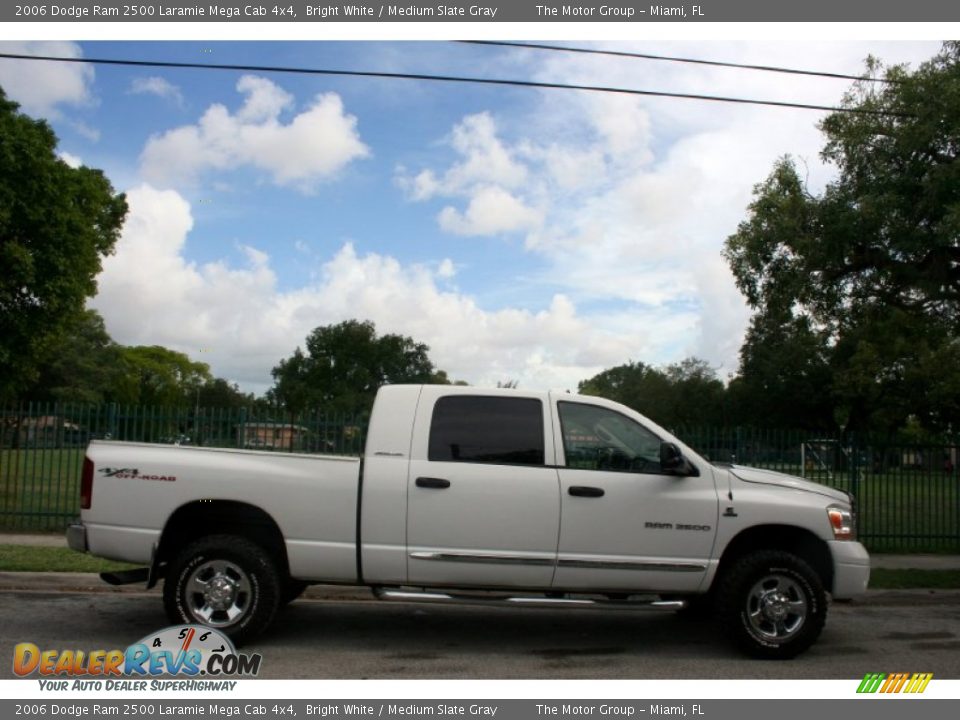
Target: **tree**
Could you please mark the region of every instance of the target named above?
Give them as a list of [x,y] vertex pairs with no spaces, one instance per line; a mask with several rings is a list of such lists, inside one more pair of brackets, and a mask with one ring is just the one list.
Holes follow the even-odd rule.
[[316,328],[306,339],[306,354],[298,347],[291,357],[280,362],[272,371],[276,386],[270,391],[271,397],[290,411],[298,412],[308,408],[317,408],[327,411],[354,411],[371,407],[377,389],[383,384],[447,382],[446,373],[439,374],[428,357],[429,347],[410,338],[393,334],[377,336],[374,324],[368,321],[349,320],[338,324]]
[[[788,360],[784,339],[804,356],[782,365],[786,390],[775,400],[785,406],[819,386],[836,420],[844,430],[882,430],[890,434],[912,417],[929,430],[942,429],[959,420],[953,409],[960,406],[960,366],[940,364],[957,355],[960,305],[960,44],[952,42],[912,74],[900,66],[886,70],[886,83],[858,81],[844,99],[844,107],[855,112],[836,112],[820,123],[826,139],[822,157],[837,168],[837,176],[818,197],[804,189],[792,160],[781,159],[767,180],[756,188],[748,218],[726,242],[725,253],[739,287],[756,312],[744,350],[740,381],[755,395],[771,375],[751,367],[750,358],[777,357]],[[877,74],[880,65],[871,60],[867,69]]]
[[579,383],[578,390],[581,394],[601,396],[635,409],[660,424],[672,428],[699,425],[719,425],[724,423],[724,386],[706,360],[689,358],[660,370],[636,361],[606,370],[587,380]]
[[231,383],[226,379],[217,377],[205,381],[203,385],[199,387],[199,394],[197,398],[197,403],[200,407],[215,408],[234,408],[249,407],[253,405],[255,401],[254,395],[247,393],[243,393],[235,383]]
[[727,389],[730,415],[738,425],[817,430],[829,429],[834,426],[832,387],[833,376],[829,362],[830,352],[826,337],[812,328],[808,317],[795,317],[790,314],[762,313],[753,317],[740,353],[740,370]]
[[37,370],[38,378],[31,388],[24,393],[25,397],[32,400],[100,403],[114,400],[123,372],[123,352],[106,331],[103,319],[96,310],[88,309],[70,318],[59,337],[50,345]]
[[670,389],[669,381],[664,373],[641,362],[630,362],[605,370],[593,377],[578,384],[578,393],[603,397],[623,404],[645,414],[658,422],[667,422]]
[[208,366],[191,360],[184,354],[159,346],[124,347],[116,343],[107,332],[103,319],[96,310],[88,309],[71,319],[38,366],[38,380],[23,394],[26,399],[37,401],[61,401],[94,403],[119,402],[126,404],[179,405],[225,408],[250,407],[255,401],[254,395],[241,392],[238,386],[223,378],[211,378]]
[[9,399],[25,389],[38,375],[38,362],[73,317],[83,312],[84,300],[94,294],[102,257],[112,251],[127,211],[124,195],[117,195],[101,171],[84,167],[71,168],[56,156],[57,138],[47,123],[19,114],[17,104],[8,100],[0,88],[0,267],[4,268],[0,276],[0,399]]
[[117,392],[119,402],[156,406],[194,406],[197,402],[197,392],[213,381],[207,364],[193,361],[185,354],[160,346],[135,346],[121,348],[124,374]]
[[706,360],[691,357],[666,367],[665,373],[672,387],[671,402],[673,416],[670,420],[670,427],[693,426],[721,426],[727,424],[726,409],[726,389],[713,368]]

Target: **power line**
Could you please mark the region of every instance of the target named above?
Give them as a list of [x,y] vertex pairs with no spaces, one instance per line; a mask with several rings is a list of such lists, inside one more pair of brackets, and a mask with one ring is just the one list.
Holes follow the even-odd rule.
[[351,70],[339,70],[301,67],[198,63],[182,62],[63,57],[0,53],[0,58],[35,61],[79,63],[118,66],[221,70],[272,73],[285,73],[315,75],[417,80],[438,82],[465,83],[547,89],[578,90],[582,91],[640,96],[695,100],[834,112],[840,112],[879,116],[912,117],[910,113],[900,113],[877,110],[850,108],[791,102],[637,89],[518,80],[441,75]]
[[820,71],[807,70],[777,66],[748,64],[633,52],[562,46],[520,42],[476,40],[461,40],[457,43],[541,50],[620,57],[702,65],[769,72],[848,80],[896,84],[903,81],[893,79]]

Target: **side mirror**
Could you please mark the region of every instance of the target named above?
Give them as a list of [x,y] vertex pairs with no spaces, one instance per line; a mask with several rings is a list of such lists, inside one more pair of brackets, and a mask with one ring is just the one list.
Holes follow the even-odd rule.
[[680,475],[692,475],[697,474],[695,468],[686,460],[678,447],[674,443],[663,442],[660,446],[660,461],[661,469],[671,474]]

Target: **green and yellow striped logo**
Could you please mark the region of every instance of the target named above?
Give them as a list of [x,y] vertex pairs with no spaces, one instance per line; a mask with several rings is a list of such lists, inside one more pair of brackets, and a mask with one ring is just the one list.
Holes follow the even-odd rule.
[[881,673],[867,673],[857,689],[857,693],[923,693],[933,676],[933,673],[895,673],[891,674]]

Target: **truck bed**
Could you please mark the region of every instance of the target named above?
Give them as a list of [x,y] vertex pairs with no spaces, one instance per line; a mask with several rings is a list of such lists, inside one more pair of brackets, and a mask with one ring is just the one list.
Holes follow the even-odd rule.
[[89,550],[96,555],[141,564],[150,563],[152,550],[171,514],[179,509],[217,497],[218,502],[244,503],[263,510],[275,521],[285,540],[291,576],[301,579],[334,582],[356,582],[357,509],[360,463],[357,457],[312,455],[251,450],[201,448],[112,441],[94,441],[87,452],[95,467],[91,507],[85,514]]

